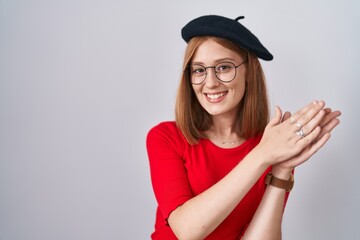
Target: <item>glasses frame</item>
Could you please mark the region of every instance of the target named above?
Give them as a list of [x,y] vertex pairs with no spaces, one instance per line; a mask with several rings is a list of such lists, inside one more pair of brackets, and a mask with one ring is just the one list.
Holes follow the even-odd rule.
[[[247,60],[242,61],[240,64],[236,66],[234,63],[230,62],[221,62],[217,64],[214,66],[208,66],[206,67],[200,64],[189,64],[186,70],[188,71],[189,76],[190,80],[193,85],[199,85],[205,82],[208,73],[207,69],[212,68],[214,69],[214,72],[216,77],[220,82],[224,83],[228,83],[234,80],[236,76],[237,72],[236,69],[242,65],[243,64],[247,62]],[[230,64],[234,66],[235,70],[235,72],[234,76],[231,80],[227,81],[222,80],[218,77],[218,73],[216,70],[216,66],[220,65],[218,64],[223,64],[225,63]],[[204,68],[205,69],[205,73],[204,78],[201,82],[197,83],[194,83],[192,80],[191,66],[195,66],[194,65],[200,66]]]

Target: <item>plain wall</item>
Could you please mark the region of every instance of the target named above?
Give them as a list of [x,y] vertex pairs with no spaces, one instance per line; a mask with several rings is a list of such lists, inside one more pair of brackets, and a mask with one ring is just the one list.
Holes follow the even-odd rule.
[[284,239],[360,239],[358,218],[360,214],[359,159],[359,108],[360,2],[356,0],[330,1],[208,1],[151,1],[71,0],[65,1],[43,0],[0,0],[0,240],[148,239],[153,229],[156,204],[151,187],[145,141],[148,130],[159,122],[174,119],[174,103],[185,45],[180,35],[181,28],[193,18],[207,14],[218,14],[233,18],[244,15],[242,23],[250,29],[274,55],[274,61],[262,62],[267,78],[272,112],[276,104],[293,112],[314,99],[324,99],[330,107],[342,110],[341,124],[334,132],[331,141],[308,162],[296,170],[296,182],[286,208],[283,227]]

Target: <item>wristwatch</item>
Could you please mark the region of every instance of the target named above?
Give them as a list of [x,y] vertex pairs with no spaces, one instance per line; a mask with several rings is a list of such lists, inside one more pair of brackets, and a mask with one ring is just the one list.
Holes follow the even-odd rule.
[[278,188],[284,189],[287,191],[285,192],[290,192],[292,189],[294,185],[294,178],[293,174],[290,175],[290,179],[289,180],[285,180],[274,177],[271,172],[269,172],[266,177],[265,181],[266,185],[271,185]]

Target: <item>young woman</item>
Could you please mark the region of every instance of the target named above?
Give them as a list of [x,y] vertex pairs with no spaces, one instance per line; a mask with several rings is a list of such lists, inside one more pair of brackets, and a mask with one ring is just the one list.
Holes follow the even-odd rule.
[[188,23],[182,30],[182,36],[187,43],[182,74],[178,91],[176,106],[176,122],[163,122],[151,129],[147,138],[147,145],[153,188],[158,204],[155,227],[152,239],[281,239],[281,224],[283,212],[288,195],[293,185],[293,169],[307,160],[329,140],[331,131],[339,122],[340,112],[325,108],[325,101],[314,101],[306,105],[291,116],[288,112],[283,115],[280,107],[276,107],[274,117],[269,121],[268,103],[264,75],[258,59],[271,60],[272,56],[253,34],[237,21],[243,17],[234,20],[219,16],[210,15],[198,18]]

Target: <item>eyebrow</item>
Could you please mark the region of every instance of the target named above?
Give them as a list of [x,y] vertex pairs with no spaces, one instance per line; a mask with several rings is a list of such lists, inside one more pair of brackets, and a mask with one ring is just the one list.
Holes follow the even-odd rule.
[[[214,62],[215,64],[226,61],[235,62],[236,62],[236,60],[232,58],[219,58],[221,59],[216,59]],[[192,60],[191,64],[204,64],[204,62],[193,62]]]

